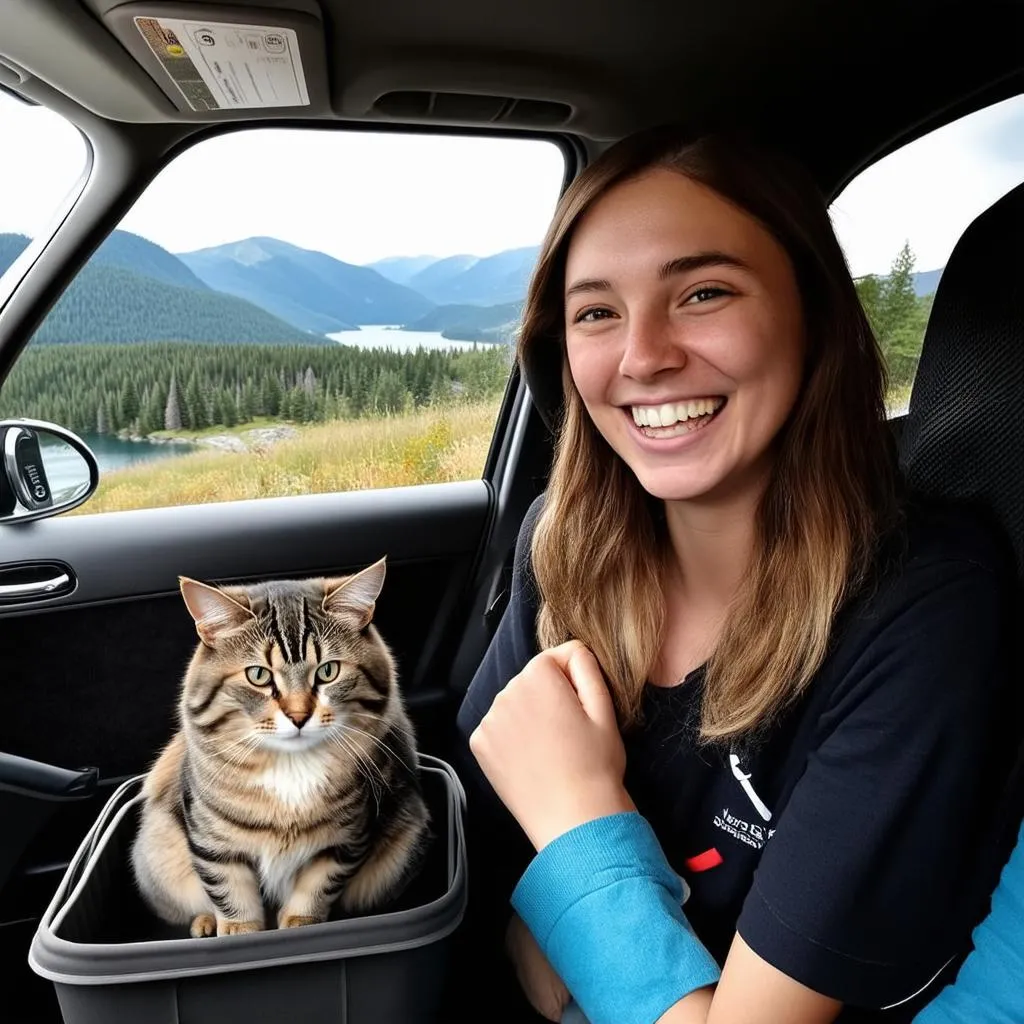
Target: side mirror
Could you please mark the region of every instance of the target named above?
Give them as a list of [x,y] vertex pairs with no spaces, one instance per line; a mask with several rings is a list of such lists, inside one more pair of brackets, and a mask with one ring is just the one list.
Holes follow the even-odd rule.
[[99,471],[96,458],[84,441],[73,433],[53,423],[24,419],[20,420],[0,420],[0,523],[20,523],[56,515],[81,505],[95,492],[99,481]]

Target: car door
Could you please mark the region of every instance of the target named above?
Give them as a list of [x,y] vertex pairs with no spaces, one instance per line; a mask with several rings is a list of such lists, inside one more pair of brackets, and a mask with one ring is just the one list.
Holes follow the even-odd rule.
[[[281,237],[291,230],[289,216],[253,216],[241,259],[220,258],[230,246],[198,246],[188,261],[176,257],[190,244],[175,228],[157,245],[163,209],[190,223],[199,242],[211,241],[210,220],[232,186],[188,206],[197,174],[238,174],[273,141],[257,129],[197,145],[192,168],[173,161],[97,249],[99,223],[111,223],[143,183],[125,178],[122,199],[106,208],[94,196],[117,194],[116,181],[92,181],[57,231],[28,242],[4,282],[8,295],[0,311],[0,349],[12,367],[0,396],[0,415],[48,420],[77,430],[107,462],[96,495],[72,513],[0,526],[0,639],[6,707],[0,718],[0,806],[7,813],[0,848],[0,955],[46,1012],[54,1011],[52,992],[23,965],[35,926],[83,834],[116,785],[147,768],[175,728],[180,679],[198,637],[178,590],[180,575],[218,584],[344,575],[386,556],[388,570],[374,620],[394,653],[421,750],[449,757],[456,707],[499,613],[518,522],[542,484],[548,440],[507,357],[500,380],[472,340],[495,340],[487,328],[451,321],[460,286],[474,300],[518,310],[535,249],[507,244],[491,268],[481,253],[466,267],[452,261],[447,287],[398,283],[410,267],[349,263]],[[420,357],[381,354],[372,375],[355,341],[351,365],[333,366],[336,350],[317,341],[305,370],[292,371],[301,344],[225,348],[218,336],[200,337],[209,324],[233,315],[232,330],[338,333],[350,325],[334,299],[347,288],[364,288],[346,299],[379,304],[391,325],[425,308],[465,356],[455,378],[440,348]],[[566,175],[562,152],[534,139],[546,153],[534,168],[537,239]],[[350,442],[362,459],[346,490],[323,469]],[[473,174],[486,175],[508,157],[508,145],[487,157],[488,139],[450,139],[451,146],[484,154]],[[150,452],[149,464],[116,468],[118,459],[158,443],[187,455]],[[162,334],[167,308],[186,318],[173,331],[198,330],[191,342]],[[107,390],[83,417],[80,400],[101,377]],[[70,578],[62,591],[31,592],[54,571]],[[393,160],[403,140],[382,135],[377,160]],[[315,147],[350,144],[351,135],[318,132]],[[449,216],[486,220],[486,212],[465,203]],[[406,163],[410,175],[422,140],[409,136]],[[223,239],[234,246],[241,231],[225,216]],[[293,463],[284,464],[276,431],[293,447]],[[301,150],[308,136],[293,129],[286,149]],[[162,407],[162,422],[144,423],[147,408]],[[269,273],[241,281],[254,260]],[[309,210],[294,202],[293,213],[310,229]],[[471,439],[459,422],[475,416],[480,420]],[[251,371],[231,377],[233,365],[252,359]],[[219,377],[201,375],[217,352]],[[27,324],[42,323],[22,352]],[[440,341],[440,330],[423,330],[419,340]],[[353,409],[371,393],[379,408]],[[288,189],[262,198],[287,204]],[[193,345],[183,364],[174,345]],[[169,371],[169,392],[156,387]]]

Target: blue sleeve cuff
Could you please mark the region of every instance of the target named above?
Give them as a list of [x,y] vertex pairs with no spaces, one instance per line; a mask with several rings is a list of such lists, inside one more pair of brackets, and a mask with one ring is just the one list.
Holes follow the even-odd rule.
[[558,837],[539,852],[516,887],[511,903],[592,1024],[651,1024],[678,1000],[698,988],[716,983],[720,975],[718,966],[693,933],[681,908],[685,886],[667,862],[649,823],[636,812],[623,812],[591,821]]
[[550,932],[562,914],[578,901],[599,889],[618,881],[644,876],[666,889],[673,899],[683,904],[682,882],[668,864],[650,825],[638,812],[622,812],[590,821],[559,836],[541,850],[531,862],[512,895],[512,905],[521,918],[527,923],[542,949]]
[[913,1024],[967,1024],[1024,1021],[1024,857],[1024,823],[1022,823],[1016,848],[1004,868],[987,917],[978,925],[973,934],[974,947],[963,964],[954,982],[942,990],[935,999],[914,1018]]

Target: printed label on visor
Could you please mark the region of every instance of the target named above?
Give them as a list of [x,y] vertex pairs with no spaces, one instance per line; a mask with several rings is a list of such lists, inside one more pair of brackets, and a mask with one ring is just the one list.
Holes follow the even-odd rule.
[[144,39],[188,104],[196,111],[304,106],[310,103],[303,71],[296,32],[285,28],[136,16],[134,22]]

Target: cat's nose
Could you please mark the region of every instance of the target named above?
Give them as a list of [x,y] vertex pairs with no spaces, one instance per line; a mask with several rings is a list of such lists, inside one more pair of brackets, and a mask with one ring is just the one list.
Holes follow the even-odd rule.
[[310,718],[312,714],[312,710],[303,709],[298,710],[285,710],[286,715],[295,725],[300,730]]

